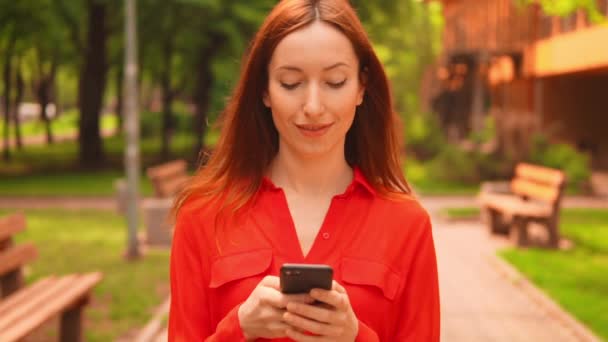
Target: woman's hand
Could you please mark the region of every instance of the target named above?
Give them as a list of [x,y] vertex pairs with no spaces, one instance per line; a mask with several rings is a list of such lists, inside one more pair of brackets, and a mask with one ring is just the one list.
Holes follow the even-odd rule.
[[[350,304],[348,296],[345,289],[334,280],[332,290],[315,289],[311,291],[311,297],[321,302],[326,303],[322,306],[316,306],[303,303],[292,302],[287,305],[287,311],[284,315],[284,321],[291,326],[286,331],[286,336],[298,342],[319,341],[328,341],[351,342],[355,341],[358,331],[358,320]],[[301,331],[309,332],[317,336],[307,335]]]
[[287,295],[280,292],[280,281],[278,277],[274,276],[266,276],[255,288],[245,302],[243,302],[239,308],[238,313],[239,322],[244,335],[247,340],[253,340],[257,338],[278,338],[285,337],[285,331],[289,328],[283,319],[283,315],[288,304],[292,302],[296,303],[312,303],[314,300],[307,294]]

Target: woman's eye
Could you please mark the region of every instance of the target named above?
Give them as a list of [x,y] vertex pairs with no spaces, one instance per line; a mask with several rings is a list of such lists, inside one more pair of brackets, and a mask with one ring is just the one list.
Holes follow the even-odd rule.
[[288,90],[292,90],[296,88],[300,83],[299,82],[295,83],[291,83],[291,84],[281,82],[281,86],[286,89]]
[[346,82],[346,79],[340,82],[335,83],[333,82],[328,82],[328,85],[333,88],[339,88],[343,86]]

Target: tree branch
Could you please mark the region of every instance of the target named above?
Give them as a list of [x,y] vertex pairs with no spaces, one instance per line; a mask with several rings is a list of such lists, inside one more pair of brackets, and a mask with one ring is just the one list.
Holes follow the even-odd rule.
[[83,53],[85,48],[84,43],[81,39],[79,34],[80,30],[77,20],[69,12],[63,0],[53,0],[60,18],[62,19],[68,28],[72,42],[77,52]]

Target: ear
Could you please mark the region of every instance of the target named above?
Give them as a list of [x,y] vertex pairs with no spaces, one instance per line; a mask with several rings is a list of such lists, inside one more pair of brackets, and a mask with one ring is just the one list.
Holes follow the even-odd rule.
[[357,95],[357,106],[361,105],[363,100],[368,80],[368,70],[366,66],[360,73],[359,80],[359,87]]
[[265,90],[263,93],[263,102],[266,107],[268,108],[272,107],[270,105],[270,101],[269,97],[268,90]]

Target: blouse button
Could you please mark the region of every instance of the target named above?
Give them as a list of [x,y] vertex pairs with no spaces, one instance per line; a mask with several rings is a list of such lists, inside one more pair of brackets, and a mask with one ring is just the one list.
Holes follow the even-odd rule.
[[330,238],[330,234],[328,232],[324,232],[322,236],[324,238],[322,239],[328,240]]

